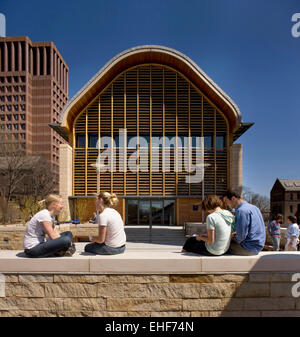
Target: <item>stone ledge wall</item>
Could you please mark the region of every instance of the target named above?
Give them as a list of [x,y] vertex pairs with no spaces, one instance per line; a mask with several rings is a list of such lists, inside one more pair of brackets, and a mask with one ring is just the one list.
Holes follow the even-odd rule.
[[24,249],[22,247],[24,236],[25,227],[23,226],[0,226],[0,250],[20,250]]
[[166,316],[191,317],[232,316],[236,317],[247,316],[263,317],[272,316],[300,316],[300,299],[293,297],[291,289],[295,282],[291,281],[293,273],[265,273],[181,275],[111,275],[77,274],[5,274],[5,297],[0,297],[0,316],[4,317],[13,316],[44,317],[56,316],[73,317],[91,316],[95,317],[108,316],[112,317],[123,316],[127,317],[131,316],[162,317]]
[[[0,226],[0,250],[23,250],[23,243],[25,228],[25,226]],[[94,235],[98,235],[98,225],[92,224],[81,225],[67,224],[61,224],[63,225],[57,226],[58,232],[71,231],[74,237],[77,236],[88,236],[89,234]]]

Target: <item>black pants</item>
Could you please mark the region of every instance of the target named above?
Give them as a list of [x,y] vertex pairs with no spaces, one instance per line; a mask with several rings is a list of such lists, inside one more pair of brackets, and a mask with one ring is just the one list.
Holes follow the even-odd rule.
[[183,248],[185,251],[203,255],[211,256],[215,256],[212,254],[206,249],[205,242],[201,240],[201,241],[196,240],[196,237],[191,237],[187,239],[183,247]]

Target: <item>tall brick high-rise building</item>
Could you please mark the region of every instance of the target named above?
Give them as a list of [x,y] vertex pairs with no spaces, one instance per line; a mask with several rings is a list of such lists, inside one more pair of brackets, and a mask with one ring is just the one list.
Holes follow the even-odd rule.
[[9,142],[17,142],[27,155],[44,155],[46,159],[50,161],[55,180],[58,184],[59,166],[59,145],[66,142],[59,134],[49,127],[49,123],[57,123],[60,118],[60,114],[64,106],[68,101],[68,79],[69,69],[53,42],[33,42],[26,37],[0,37],[0,132],[5,134]]

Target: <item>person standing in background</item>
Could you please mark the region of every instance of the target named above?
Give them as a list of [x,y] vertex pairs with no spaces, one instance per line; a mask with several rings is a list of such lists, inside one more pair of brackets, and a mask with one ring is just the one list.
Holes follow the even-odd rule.
[[289,226],[286,231],[285,236],[287,241],[285,247],[285,251],[297,251],[297,246],[299,242],[299,227],[297,223],[297,220],[295,216],[289,216],[288,219]]
[[272,239],[273,245],[273,250],[275,251],[279,251],[280,248],[281,232],[280,228],[283,218],[282,214],[277,214],[274,218],[274,220],[268,224],[267,229],[268,233]]

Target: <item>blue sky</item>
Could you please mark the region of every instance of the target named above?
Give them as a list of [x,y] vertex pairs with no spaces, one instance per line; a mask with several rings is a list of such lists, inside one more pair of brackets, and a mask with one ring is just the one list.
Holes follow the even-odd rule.
[[294,24],[291,20],[293,13],[300,13],[300,1],[296,0],[184,0],[88,0],[40,1],[0,0],[0,12],[6,15],[6,36],[26,35],[33,41],[53,41],[61,53],[70,68],[70,81],[69,92],[70,98],[107,62],[121,51],[138,45],[153,44],[162,45],[176,49],[185,54],[198,64],[238,105],[244,122],[255,122],[254,126],[237,141],[243,143],[243,184],[258,193],[268,196],[276,178],[300,179],[300,154],[299,147],[300,113],[300,38],[294,38],[290,32]]

